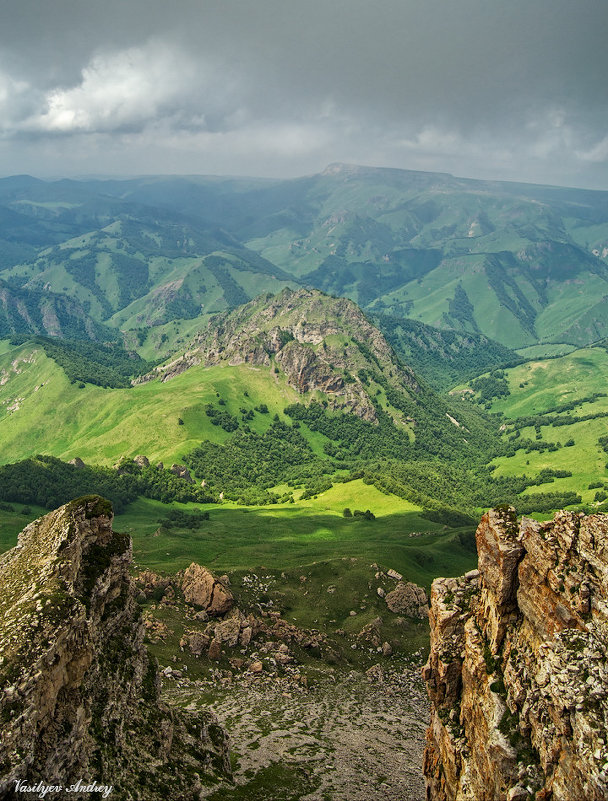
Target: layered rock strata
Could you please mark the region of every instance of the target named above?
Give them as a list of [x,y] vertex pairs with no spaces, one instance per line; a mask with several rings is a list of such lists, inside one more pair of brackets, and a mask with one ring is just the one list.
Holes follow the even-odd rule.
[[[20,535],[18,545],[0,558],[0,798],[15,798],[15,783],[22,779],[31,787],[41,781],[46,785],[101,784],[113,787],[112,799],[197,799],[203,797],[205,789],[229,773],[226,736],[212,714],[177,712],[160,701],[157,668],[143,644],[144,629],[129,575],[131,548],[129,537],[113,532],[110,503],[91,495],[66,505],[28,526]],[[77,792],[64,797],[81,798]]]
[[436,579],[431,591],[431,653],[423,672],[432,705],[424,762],[428,801],[583,801],[601,801],[608,797],[608,516],[558,512],[551,522],[540,523],[524,518],[518,526],[514,510],[509,507],[489,511],[482,519],[476,534],[480,568],[457,579]]

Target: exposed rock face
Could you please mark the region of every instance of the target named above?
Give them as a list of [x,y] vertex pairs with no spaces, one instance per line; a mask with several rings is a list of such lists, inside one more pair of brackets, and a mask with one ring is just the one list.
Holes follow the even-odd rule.
[[431,592],[431,654],[423,672],[433,706],[424,763],[428,801],[512,801],[535,798],[539,801],[598,801],[608,798],[608,516],[557,512],[553,521],[541,524],[524,517],[518,526],[513,508],[502,508],[484,514],[476,534],[480,568],[458,579],[436,579]]
[[[300,394],[319,391],[328,395],[332,408],[350,411],[363,419],[376,421],[377,413],[358,371],[363,370],[380,373],[391,387],[417,393],[420,387],[412,370],[399,363],[384,336],[366,318],[351,300],[331,298],[316,290],[300,289],[296,291],[286,289],[277,295],[255,300],[231,312],[215,318],[210,322],[208,330],[198,335],[187,352],[167,365],[157,367],[152,374],[136,379],[136,383],[160,377],[163,382],[198,364],[213,365],[224,363],[235,365],[270,366],[273,362],[285,375],[289,384]],[[343,343],[345,334],[353,339],[346,347]]]
[[427,596],[423,588],[411,582],[399,582],[395,588],[385,596],[385,600],[390,611],[395,613],[404,614],[411,617],[423,619],[427,617],[429,609]]
[[113,799],[199,799],[201,787],[229,771],[225,735],[213,715],[179,713],[160,702],[156,665],[143,645],[144,630],[128,572],[131,559],[130,538],[112,531],[111,504],[93,495],[66,505],[25,528],[16,547],[0,558],[0,721],[0,798],[13,798],[16,779],[65,786],[79,782],[113,785]]
[[234,601],[232,594],[228,588],[214,576],[208,569],[193,562],[184,572],[180,582],[186,602],[193,605],[201,607],[210,615],[219,616],[224,614],[232,608]]

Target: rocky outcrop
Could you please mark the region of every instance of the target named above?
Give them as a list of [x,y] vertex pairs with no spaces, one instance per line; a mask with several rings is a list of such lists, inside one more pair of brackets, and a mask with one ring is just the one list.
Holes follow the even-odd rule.
[[[20,535],[18,545],[0,558],[0,723],[0,798],[13,798],[16,780],[25,780],[30,787],[41,781],[46,785],[101,784],[113,786],[113,799],[198,799],[202,788],[229,772],[225,734],[212,714],[177,712],[160,701],[157,668],[143,644],[144,629],[129,575],[132,548],[128,537],[112,531],[111,504],[94,495],[76,500],[28,526]],[[89,794],[72,793],[69,797],[84,798]]]
[[184,572],[180,579],[180,586],[184,594],[185,601],[206,611],[209,615],[218,616],[224,615],[232,608],[234,601],[232,594],[228,588],[221,582],[206,568],[193,562]]
[[184,479],[189,483],[193,483],[193,480],[187,467],[183,465],[180,465],[175,463],[170,466],[170,472],[180,478]]
[[300,289],[296,291],[286,289],[275,296],[265,296],[210,321],[208,330],[199,334],[188,351],[168,364],[158,367],[149,375],[136,379],[136,383],[159,377],[164,382],[197,365],[238,364],[269,367],[273,364],[284,374],[290,386],[303,395],[317,391],[326,394],[331,408],[350,411],[365,420],[377,421],[377,410],[367,391],[367,378],[361,378],[360,371],[379,374],[389,387],[402,391],[418,393],[421,389],[412,370],[399,362],[385,338],[352,301],[342,298],[331,298],[316,290]]
[[518,524],[512,507],[489,511],[482,519],[476,534],[480,568],[457,579],[436,579],[431,592],[431,653],[423,674],[433,706],[424,761],[428,801],[583,801],[600,801],[608,796],[608,516],[559,512],[551,522],[541,523],[525,518]]

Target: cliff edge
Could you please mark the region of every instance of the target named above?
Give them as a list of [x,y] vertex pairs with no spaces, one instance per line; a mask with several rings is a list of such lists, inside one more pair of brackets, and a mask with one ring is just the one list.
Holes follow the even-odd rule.
[[[128,572],[131,560],[130,537],[113,531],[111,505],[95,495],[71,502],[26,527],[14,548],[0,558],[0,799],[17,797],[17,782],[62,786],[101,784],[112,787],[112,799],[198,799],[204,796],[204,789],[229,773],[226,736],[212,714],[177,712],[160,701],[156,666],[143,644],[144,631]],[[70,792],[65,798],[86,798],[90,793]],[[64,798],[64,791],[52,796]]]
[[590,515],[559,511],[551,522],[540,523],[524,517],[519,524],[512,507],[495,509],[484,515],[476,532],[479,568],[460,578],[434,580],[431,595],[431,653],[423,672],[432,705],[424,762],[428,801],[583,801],[603,801],[608,796],[608,515]]

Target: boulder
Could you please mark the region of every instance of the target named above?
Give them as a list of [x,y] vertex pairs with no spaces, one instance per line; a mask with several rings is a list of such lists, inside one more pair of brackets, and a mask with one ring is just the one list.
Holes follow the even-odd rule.
[[238,644],[241,627],[242,614],[236,609],[236,613],[220,622],[216,623],[214,627],[214,631],[215,639],[221,642],[225,642],[229,647],[234,647]]
[[210,615],[217,616],[223,615],[231,609],[234,603],[234,599],[230,590],[217,580],[208,569],[193,562],[184,572],[180,582],[185,601],[189,604],[200,607]]
[[[183,637],[184,644],[194,656],[200,656],[209,649],[211,638],[207,635],[200,632],[194,632]],[[182,645],[182,641],[180,641],[180,646]]]
[[213,639],[210,644],[208,652],[208,657],[213,660],[219,660],[221,653],[221,643],[217,639]]
[[390,611],[416,618],[422,619],[426,619],[429,609],[427,596],[425,590],[414,583],[408,582],[399,582],[394,590],[386,594],[385,600]]
[[382,668],[379,664],[375,664],[367,670],[366,670],[365,674],[369,681],[383,682],[384,678],[384,672]]

